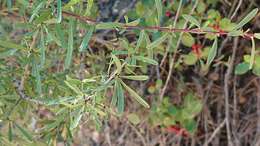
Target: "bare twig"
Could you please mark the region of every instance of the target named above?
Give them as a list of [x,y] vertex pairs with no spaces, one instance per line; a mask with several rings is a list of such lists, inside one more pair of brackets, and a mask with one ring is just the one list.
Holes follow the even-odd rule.
[[[170,67],[168,75],[164,86],[161,91],[161,93],[159,97],[160,100],[161,102],[164,95],[168,85],[169,81],[170,81],[173,70],[174,64],[175,64],[175,60],[177,53],[178,48],[180,44],[182,36],[184,32],[181,32],[180,36],[179,37],[175,51],[172,59],[170,63]],[[196,8],[198,4],[198,0],[197,0],[192,9],[190,13],[191,14],[195,11],[195,7]],[[188,22],[186,21],[184,25],[182,30],[185,30]]]
[[229,106],[229,83],[231,76],[231,75],[233,71],[233,67],[235,59],[236,52],[238,44],[238,38],[235,38],[233,46],[232,55],[228,65],[228,68],[225,75],[224,84],[224,89],[225,105],[225,109],[226,123],[226,127],[228,140],[228,144],[232,146],[233,144],[231,137],[230,121]]
[[256,92],[257,96],[257,127],[255,139],[255,145],[257,145],[255,146],[260,145],[260,78],[257,79],[259,80],[255,80],[255,84],[257,88],[257,94]]
[[229,18],[232,20],[234,18],[238,11],[243,1],[244,0],[239,0],[239,2],[234,12],[233,12],[231,17]]
[[222,123],[216,128],[210,137],[203,145],[203,146],[207,146],[213,139],[216,135],[221,129],[225,124],[227,120],[228,119],[224,119]]

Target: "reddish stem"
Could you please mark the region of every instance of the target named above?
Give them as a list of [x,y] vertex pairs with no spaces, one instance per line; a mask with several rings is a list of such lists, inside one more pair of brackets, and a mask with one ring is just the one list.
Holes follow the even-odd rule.
[[[203,34],[207,33],[216,34],[220,36],[228,35],[228,32],[220,30],[213,31],[205,30],[198,28],[194,29],[190,29],[186,28],[187,29],[173,28],[168,27],[150,26],[135,26],[124,24],[123,23],[122,27],[129,30],[133,29],[142,30],[154,30],[166,32],[183,32],[195,34]],[[104,22],[98,22],[95,20],[88,17],[78,15],[70,12],[64,11],[63,10],[63,15],[73,17],[83,22],[91,24],[99,24]],[[255,36],[251,33],[244,33],[243,37],[246,38],[250,38]]]

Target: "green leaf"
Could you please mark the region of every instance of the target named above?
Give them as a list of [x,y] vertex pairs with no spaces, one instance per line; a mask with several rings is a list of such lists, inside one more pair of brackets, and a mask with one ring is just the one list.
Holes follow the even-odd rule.
[[140,119],[138,115],[134,113],[130,113],[132,114],[128,114],[127,117],[130,122],[135,125],[139,124],[141,120]]
[[62,19],[62,1],[61,0],[57,0],[57,22],[60,23]]
[[260,39],[260,33],[254,33],[254,37],[257,39]]
[[146,108],[150,108],[149,104],[144,100],[132,89],[128,86],[120,79],[119,79],[121,83],[124,87],[130,94],[133,98],[134,96],[134,99]]
[[79,48],[79,52],[83,52],[88,46],[88,44],[93,34],[94,30],[94,26],[90,26],[88,31],[85,35],[81,44]]
[[71,7],[76,4],[81,2],[83,0],[70,0],[69,3],[67,3],[64,7],[65,10],[69,9]]
[[64,36],[65,36],[64,32],[62,28],[62,24],[56,24],[56,25],[55,29],[59,40],[62,48],[64,49],[67,48],[67,44],[66,44]]
[[168,35],[167,33],[165,34],[161,37],[153,42],[147,46],[148,49],[152,49],[158,46],[167,39]]
[[182,35],[182,39],[181,40],[183,45],[187,47],[192,47],[193,44],[195,44],[195,41],[193,37],[190,33],[185,33]]
[[19,45],[9,41],[4,40],[0,40],[0,46],[5,47],[3,48],[8,48],[22,50],[26,50],[26,47]]
[[230,32],[229,31],[228,36],[230,36],[234,37],[238,36],[242,36],[243,35],[243,31],[239,30],[235,30],[234,32],[234,30]]
[[245,17],[232,29],[235,30],[242,28],[245,24],[246,24],[252,19],[255,17],[258,11],[258,8],[253,9],[246,17]]
[[121,84],[119,80],[117,79],[116,78],[115,85],[115,91],[114,95],[115,94],[117,98],[117,108],[119,113],[123,113],[124,112],[125,104],[125,98],[123,89]]
[[184,60],[183,60],[185,64],[190,65],[194,65],[197,61],[198,59],[196,55],[192,52],[187,55],[182,55],[184,56]]
[[9,122],[8,125],[8,140],[11,142],[13,139],[13,133],[12,122]]
[[115,64],[117,68],[116,72],[118,73],[116,74],[120,74],[122,70],[122,66],[121,62],[118,57],[112,54],[112,57]]
[[192,118],[192,120],[185,120],[183,124],[185,128],[189,133],[193,134],[195,132],[197,125],[196,120],[195,122]]
[[260,67],[254,67],[252,71],[255,75],[260,76]]
[[138,75],[134,76],[119,76],[122,78],[130,80],[134,80],[141,81],[148,80],[149,78],[149,76],[143,75]]
[[40,64],[41,68],[43,68],[45,63],[46,57],[45,50],[46,52],[45,43],[44,37],[43,30],[41,30],[40,33],[40,42],[39,46],[40,50]]
[[217,45],[218,41],[216,37],[213,44],[214,45],[210,48],[207,60],[207,65],[210,65],[216,56],[217,54],[217,48],[218,46]]
[[7,57],[13,56],[17,51],[16,49],[12,49],[2,52],[0,52],[0,59],[3,59]]
[[81,96],[83,96],[84,95],[82,91],[72,82],[71,81],[69,76],[66,76],[67,80],[65,81],[64,81],[67,86],[71,89],[77,94]]
[[253,37],[251,38],[252,46],[250,60],[250,64],[249,69],[252,69],[254,64],[255,56],[256,53],[255,48],[255,42]]
[[81,119],[83,116],[83,112],[85,108],[85,106],[81,106],[83,107],[79,108],[73,113],[70,126],[70,130],[72,130],[76,128],[79,124]]
[[249,63],[244,62],[242,63],[241,63],[237,65],[236,64],[235,71],[236,76],[237,75],[241,75],[245,73],[250,70],[249,67],[250,66]]
[[158,20],[158,27],[160,24],[161,19],[162,21],[162,11],[163,7],[162,9],[162,4],[161,0],[155,0],[156,10],[157,8]]
[[158,65],[158,62],[154,60],[147,57],[141,56],[134,56],[135,58],[136,59],[140,61],[154,65]]
[[145,35],[145,31],[143,30],[141,31],[140,32],[139,36],[135,49],[136,52],[140,47],[144,39]]
[[120,23],[112,22],[107,22],[105,23],[100,23],[96,25],[96,29],[98,30],[102,29],[103,30],[112,29],[116,29],[121,28],[121,24]]
[[67,52],[65,60],[65,69],[69,69],[71,64],[72,59],[73,47],[73,42],[74,28],[75,22],[72,18],[69,23],[69,34]]
[[87,3],[88,1],[87,5],[86,14],[85,12],[86,16],[89,16],[91,14],[91,10],[93,6],[93,1],[95,0],[88,0]]
[[14,123],[15,125],[23,136],[27,139],[25,140],[31,141],[29,142],[33,141],[33,136],[26,130],[20,126],[18,124]]
[[40,3],[39,3],[37,7],[32,11],[32,14],[29,20],[30,24],[37,15],[38,17],[38,14],[41,8],[45,5],[45,1],[44,1]]
[[36,91],[40,97],[42,93],[41,75],[40,74],[39,64],[38,66],[35,60],[36,59],[33,59],[33,67],[35,71],[36,85]]
[[44,105],[48,106],[59,105],[61,104],[72,100],[76,98],[72,96],[68,96],[68,97],[53,98],[45,98],[42,100],[41,101]]
[[193,16],[184,14],[185,15],[182,15],[185,20],[195,25],[199,28],[200,28],[200,24],[198,20],[195,18]]

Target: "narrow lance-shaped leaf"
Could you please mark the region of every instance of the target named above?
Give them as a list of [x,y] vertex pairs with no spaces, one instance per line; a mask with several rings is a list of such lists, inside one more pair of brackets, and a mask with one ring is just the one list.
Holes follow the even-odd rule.
[[31,134],[26,130],[17,124],[15,122],[15,125],[19,130],[22,135],[27,139],[25,140],[32,141],[33,141],[33,138]]
[[114,61],[117,68],[117,71],[116,69],[117,74],[120,74],[122,69],[122,65],[119,59],[120,58],[118,58],[114,55],[112,54],[113,61]]
[[255,38],[260,40],[260,33],[255,33],[254,36]]
[[255,56],[256,53],[255,48],[255,42],[253,36],[251,39],[252,44],[251,55],[250,60],[250,64],[249,69],[252,69],[253,67]]
[[78,126],[83,115],[83,112],[85,108],[85,106],[82,106],[82,107],[78,109],[74,112],[77,112],[73,115],[75,116],[71,116],[72,118],[70,126],[70,130],[74,129]]
[[198,20],[195,18],[193,16],[184,14],[185,15],[182,15],[185,20],[195,25],[199,28],[200,28],[200,24]]
[[161,37],[153,42],[147,46],[148,49],[152,49],[158,46],[167,39],[168,35],[167,33],[165,34]]
[[91,10],[93,6],[93,0],[88,0],[87,3],[88,1],[87,5],[86,14],[85,12],[86,16],[89,16],[91,14]]
[[59,40],[62,48],[64,49],[67,48],[67,44],[66,44],[64,36],[65,36],[64,31],[62,29],[62,25],[60,24],[56,24],[56,25],[55,29]]
[[57,22],[60,23],[62,19],[62,1],[61,0],[57,0]]
[[134,56],[135,58],[136,59],[140,61],[154,65],[158,65],[158,62],[155,60],[151,59],[147,57],[141,56]]
[[136,50],[137,52],[140,47],[144,39],[145,35],[145,31],[143,30],[141,31],[140,32],[139,37],[135,48],[135,52]]
[[115,86],[116,90],[115,90],[116,92],[115,93],[117,97],[117,108],[119,113],[123,113],[124,112],[125,102],[124,92],[121,84],[119,80],[118,81],[118,77],[115,82]]
[[160,25],[160,21],[162,20],[162,4],[161,0],[155,0],[156,10],[157,8],[158,20],[158,25]]
[[130,80],[134,80],[141,81],[148,80],[149,78],[149,76],[143,75],[138,75],[134,76],[119,76],[122,78]]
[[35,61],[34,59],[33,63],[34,61],[35,71],[36,75],[35,73],[36,79],[36,90],[39,96],[40,95],[41,97],[42,91],[41,76],[40,73],[39,65],[37,65]]
[[69,25],[69,34],[67,52],[65,60],[65,69],[68,69],[70,67],[72,59],[73,47],[73,40],[74,28],[74,24],[75,24],[73,19],[71,19]]
[[38,5],[32,12],[32,14],[29,20],[30,24],[33,20],[38,14],[41,8],[44,6],[45,2],[44,0],[43,2],[42,2],[39,4]]
[[9,49],[9,50],[1,52],[0,53],[0,59],[1,59],[12,56],[18,51],[15,49]]
[[16,44],[15,43],[3,40],[0,40],[0,46],[4,47],[5,48],[12,48],[20,50],[26,50],[26,47]]
[[218,41],[216,37],[213,44],[214,45],[210,48],[207,60],[207,65],[210,65],[216,56],[217,54],[217,43]]
[[45,48],[46,50],[45,45],[45,43],[43,31],[42,29],[40,32],[40,64],[41,68],[43,68],[45,63],[46,54],[45,53]]
[[144,100],[141,98],[143,97],[141,97],[132,89],[128,86],[120,79],[119,79],[121,83],[124,87],[130,94],[134,99],[142,105],[147,108],[150,108],[149,104]]
[[68,9],[74,5],[82,1],[83,0],[70,0],[69,3],[67,3],[64,7],[64,9]]
[[258,11],[258,8],[253,9],[246,17],[245,17],[232,29],[235,30],[236,30],[241,28],[251,20],[255,17]]
[[103,29],[101,30],[114,29],[121,28],[122,27],[120,23],[112,22],[103,22],[105,23],[100,23],[96,25],[96,29],[98,30]]
[[8,125],[8,140],[11,141],[13,140],[13,131],[12,122],[9,122]]
[[79,51],[82,52],[88,47],[88,44],[93,34],[94,30],[94,26],[90,26],[88,30],[88,31],[84,37],[82,42],[79,48]]

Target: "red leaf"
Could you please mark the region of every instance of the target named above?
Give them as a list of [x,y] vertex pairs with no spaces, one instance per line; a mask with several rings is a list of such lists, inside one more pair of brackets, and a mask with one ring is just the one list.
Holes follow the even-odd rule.
[[171,132],[184,137],[188,137],[189,135],[189,134],[187,130],[176,125],[173,125],[168,127],[165,129],[169,132]]
[[197,56],[199,59],[201,56],[201,51],[202,45],[198,44],[193,44],[192,46],[192,50]]

